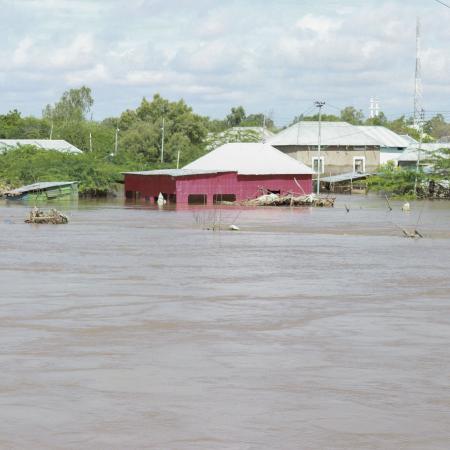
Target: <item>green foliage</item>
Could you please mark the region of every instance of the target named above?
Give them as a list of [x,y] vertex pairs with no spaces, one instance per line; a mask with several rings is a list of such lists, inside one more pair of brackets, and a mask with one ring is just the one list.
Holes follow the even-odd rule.
[[[289,126],[301,121],[318,121],[319,119],[319,115],[317,112],[317,114],[306,116],[302,114],[298,116],[295,116],[293,120]],[[341,118],[335,115],[331,114],[322,114],[321,116],[321,120],[325,122],[336,122],[341,121]]]
[[450,124],[446,122],[444,116],[441,114],[437,114],[429,120],[424,124],[424,132],[431,136],[432,138],[437,139],[444,137],[450,136]]
[[450,172],[450,149],[444,148],[437,151],[433,152],[429,162],[433,165],[434,169],[435,178],[439,180],[449,180]]
[[241,106],[237,106],[239,107],[232,107],[231,110],[230,114],[227,115],[226,119],[226,123],[227,123],[229,127],[240,126],[246,117],[245,109]]
[[0,115],[0,138],[5,139],[37,139],[48,138],[50,133],[50,125],[47,121],[31,117],[22,118],[20,112],[13,110],[4,115]]
[[43,111],[43,117],[55,123],[80,122],[86,119],[86,115],[90,110],[93,105],[94,101],[91,94],[91,89],[83,85],[80,89],[71,89],[63,93],[61,99],[52,106],[48,104]]
[[122,179],[120,174],[121,169],[107,160],[92,153],[81,154],[72,154],[56,151],[39,149],[33,146],[22,146],[0,154],[0,178],[6,185],[17,186],[43,181],[79,181],[79,190],[82,195],[105,195],[112,190],[115,184]]
[[364,120],[364,115],[362,111],[357,109],[352,106],[346,106],[340,113],[340,118],[341,120],[349,123],[355,125],[362,125]]
[[193,113],[192,109],[182,100],[175,102],[171,102],[156,94],[150,102],[144,97],[137,110],[126,110],[120,117],[118,123],[120,131],[119,150],[117,158],[122,161],[135,161],[141,164],[158,165],[160,160],[162,141],[162,130],[164,118],[164,162],[172,165],[176,163],[179,151],[181,161],[189,161],[194,154],[204,151],[204,144],[207,133],[207,119]]
[[417,173],[415,167],[409,170],[396,167],[392,161],[391,161],[381,167],[377,175],[370,177],[367,184],[369,191],[381,192],[398,197],[414,197],[415,195],[414,189],[416,178],[417,176],[417,186],[420,186],[428,178],[421,168]]

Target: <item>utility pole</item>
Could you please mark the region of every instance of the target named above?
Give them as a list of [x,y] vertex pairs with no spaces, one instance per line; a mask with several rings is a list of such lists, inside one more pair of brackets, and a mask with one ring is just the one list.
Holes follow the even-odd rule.
[[318,133],[318,160],[317,181],[317,195],[320,195],[320,175],[322,167],[321,160],[321,114],[322,108],[325,104],[325,102],[323,101],[316,101],[315,104],[319,109]]
[[119,131],[120,131],[118,127],[116,125],[115,137],[115,141],[114,156],[116,156],[118,149],[118,135]]
[[266,116],[264,113],[263,118],[263,120],[261,136],[261,142],[264,143],[265,143],[265,134],[266,120]]
[[53,134],[53,129],[54,125],[52,120],[51,125],[50,135],[49,139],[52,140]]
[[417,195],[417,188],[418,174],[420,169],[421,151],[422,144],[423,140],[423,127],[425,115],[425,112],[423,108],[422,108],[420,112],[420,120],[418,124],[419,126],[419,140],[418,151],[417,156],[416,171],[414,186],[414,194]]
[[179,169],[180,155],[180,148],[177,153],[177,163],[176,168]]
[[91,153],[92,151],[92,134],[90,131],[89,136],[89,147]]
[[164,146],[165,128],[165,119],[163,116],[162,123],[162,130],[161,147],[161,163],[165,162],[164,161]]
[[416,26],[416,54],[415,77],[414,102],[414,125],[413,125],[416,130],[420,130],[420,118],[422,107],[422,90],[421,67],[421,26],[419,17],[418,16]]

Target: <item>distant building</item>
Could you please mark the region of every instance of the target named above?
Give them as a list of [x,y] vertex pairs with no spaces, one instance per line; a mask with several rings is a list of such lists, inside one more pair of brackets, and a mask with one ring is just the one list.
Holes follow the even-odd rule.
[[264,192],[310,194],[312,190],[312,176],[313,172],[310,168],[286,155],[268,144],[258,143],[229,143],[221,146],[205,155],[181,169],[174,169],[124,173],[125,192],[127,199],[133,199],[154,202],[161,191],[166,200],[181,203],[194,203],[211,204],[225,200],[233,201],[254,198]]
[[56,151],[71,153],[76,154],[83,153],[82,151],[68,142],[64,140],[38,139],[0,139],[0,154],[6,150],[28,145],[34,146],[41,149],[50,150],[58,150]]
[[437,152],[441,149],[450,149],[450,143],[421,143],[419,152],[419,145],[417,142],[416,144],[409,146],[403,153],[399,155],[397,159],[397,163],[399,167],[407,168],[416,167],[420,156],[421,165],[429,165],[429,160],[435,152]]
[[408,138],[399,135],[386,127],[380,126],[357,126],[359,129],[372,138],[377,141],[380,146],[380,164],[384,164],[390,161],[396,161],[400,155],[411,143],[411,141],[416,142],[408,136]]
[[331,175],[352,172],[359,173],[376,171],[380,164],[380,144],[378,140],[370,136],[358,127],[345,122],[321,122],[321,147],[320,164],[318,153],[318,141],[319,123],[315,121],[301,121],[280,132],[270,139],[268,143],[295,159],[311,167],[316,173],[320,168],[322,174]]

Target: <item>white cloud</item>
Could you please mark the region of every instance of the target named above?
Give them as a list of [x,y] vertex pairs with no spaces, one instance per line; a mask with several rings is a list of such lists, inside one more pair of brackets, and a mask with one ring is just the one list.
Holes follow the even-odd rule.
[[49,61],[51,65],[57,68],[61,68],[70,69],[83,67],[91,64],[94,60],[94,51],[95,49],[93,37],[89,34],[80,34],[75,36],[72,42],[68,45],[57,49],[48,56]]
[[112,80],[107,68],[104,64],[100,63],[91,68],[84,70],[80,70],[72,72],[68,72],[65,76],[67,83],[73,86],[80,85],[87,85],[94,84],[99,82],[103,82],[110,83]]
[[12,59],[14,64],[18,66],[26,65],[28,63],[30,55],[30,51],[33,46],[33,40],[29,37],[24,37],[18,44],[16,48],[13,53],[13,57]]
[[307,14],[295,23],[297,29],[304,31],[309,31],[314,33],[320,36],[326,36],[332,31],[338,30],[341,26],[341,22],[334,17],[317,16],[312,14]]
[[[40,113],[42,98],[29,92],[52,92],[56,98],[68,87],[89,84],[96,94],[96,117],[115,115],[121,110],[110,111],[110,99],[113,92],[117,108],[133,107],[143,95],[151,96],[155,91],[174,99],[184,96],[200,113],[223,117],[232,105],[243,104],[249,112],[264,111],[273,108],[284,118],[300,113],[315,98],[324,98],[340,107],[354,102],[357,107],[364,108],[370,96],[376,95],[396,113],[410,110],[412,101],[415,17],[423,11],[423,60],[424,102],[429,109],[448,109],[446,97],[437,93],[450,83],[448,10],[423,5],[419,0],[412,0],[406,4],[400,0],[368,1],[344,0],[337,5],[333,0],[295,2],[288,0],[267,0],[263,7],[256,0],[223,2],[216,0],[131,0],[126,4],[116,0],[30,0],[23,2],[0,1],[6,38],[0,44],[0,55],[5,62],[0,71],[3,92],[0,96],[5,109],[14,107],[13,100],[28,106],[26,112]],[[49,97],[46,103],[57,100]]]

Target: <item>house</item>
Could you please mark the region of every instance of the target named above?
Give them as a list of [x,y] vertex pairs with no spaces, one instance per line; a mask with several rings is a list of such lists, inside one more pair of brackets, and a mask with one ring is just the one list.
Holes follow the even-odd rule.
[[82,151],[68,142],[64,140],[46,139],[0,139],[0,153],[4,152],[4,151],[22,146],[30,145],[41,149],[50,150],[56,150],[62,152],[77,154],[83,153]]
[[316,173],[320,166],[321,174],[332,175],[349,172],[360,173],[376,171],[380,164],[380,144],[377,139],[370,136],[358,127],[345,122],[321,122],[321,146],[320,165],[319,162],[318,147],[319,121],[300,121],[277,134],[268,140],[269,144],[295,159],[313,168]]
[[168,202],[213,204],[224,200],[231,201],[254,198],[264,192],[286,193],[291,192],[308,194],[312,192],[312,179],[313,171],[302,163],[293,159],[270,145],[261,143],[231,143],[220,146],[181,169],[174,169],[124,173],[125,194],[128,199],[140,199],[154,203],[160,192]]

